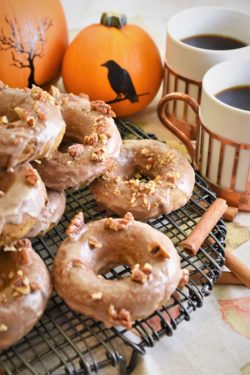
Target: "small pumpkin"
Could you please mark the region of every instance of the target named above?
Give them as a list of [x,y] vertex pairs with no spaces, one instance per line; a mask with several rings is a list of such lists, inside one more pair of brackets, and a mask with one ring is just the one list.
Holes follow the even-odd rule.
[[69,46],[66,51],[63,61],[62,73],[65,87],[67,91],[77,94],[83,92],[89,95],[91,100],[101,99],[112,105],[112,108],[118,116],[128,116],[140,110],[150,103],[158,90],[162,79],[162,65],[159,52],[151,37],[141,28],[135,25],[127,24],[126,16],[112,13],[103,13],[100,24],[96,24],[89,26],[81,31]]
[[1,0],[0,27],[0,80],[12,87],[30,87],[34,84],[41,85],[50,81],[59,75],[62,60],[67,44],[67,26],[63,10],[59,0],[44,0],[40,1],[28,0]]

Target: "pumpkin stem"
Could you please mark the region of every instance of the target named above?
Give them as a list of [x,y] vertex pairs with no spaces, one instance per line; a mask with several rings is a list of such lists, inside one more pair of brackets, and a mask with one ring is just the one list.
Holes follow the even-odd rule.
[[100,22],[103,25],[109,27],[115,27],[119,29],[120,29],[127,24],[127,20],[126,15],[112,12],[106,12],[102,14]]

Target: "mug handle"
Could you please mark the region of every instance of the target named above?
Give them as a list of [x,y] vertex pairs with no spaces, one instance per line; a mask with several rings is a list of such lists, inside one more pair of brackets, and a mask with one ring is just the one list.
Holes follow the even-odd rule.
[[[189,154],[190,154],[193,165],[196,167],[195,156],[195,149],[192,143],[185,133],[183,132],[171,122],[168,118],[167,109],[167,105],[169,101],[175,100],[179,100],[183,101],[189,105],[193,110],[199,118],[199,105],[197,101],[193,98],[185,93],[174,92],[165,95],[160,101],[158,105],[157,110],[158,116],[161,122],[178,138],[183,142],[186,147]],[[199,125],[199,120],[198,123]],[[198,130],[197,133],[198,135]]]

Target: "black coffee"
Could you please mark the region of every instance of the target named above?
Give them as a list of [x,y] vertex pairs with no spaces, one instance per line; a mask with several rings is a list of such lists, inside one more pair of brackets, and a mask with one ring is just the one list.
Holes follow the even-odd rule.
[[222,91],[215,95],[217,99],[218,99],[224,103],[237,108],[245,110],[250,111],[250,85],[248,86],[238,86],[232,87]]
[[228,50],[241,48],[247,46],[247,44],[246,43],[231,37],[224,36],[220,35],[214,35],[206,34],[208,35],[203,34],[205,35],[197,35],[185,38],[181,40],[184,43],[191,46],[198,48],[214,50]]

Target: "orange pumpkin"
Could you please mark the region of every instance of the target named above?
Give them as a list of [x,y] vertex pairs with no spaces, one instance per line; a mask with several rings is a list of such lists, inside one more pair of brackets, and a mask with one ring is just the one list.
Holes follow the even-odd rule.
[[140,110],[150,103],[159,88],[162,76],[162,66],[159,52],[155,44],[149,35],[142,29],[136,25],[126,24],[126,17],[121,15],[116,15],[108,13],[104,13],[101,19],[101,23],[92,25],[82,30],[68,47],[64,56],[62,72],[64,83],[66,90],[78,94],[82,92],[88,94],[91,100],[102,99],[110,104],[118,116],[125,116],[130,115]]
[[44,0],[40,1],[28,0],[1,0],[0,27],[0,80],[12,87],[29,87],[33,84],[41,85],[51,80],[59,75],[62,60],[67,44],[67,26],[63,10],[59,0]]

